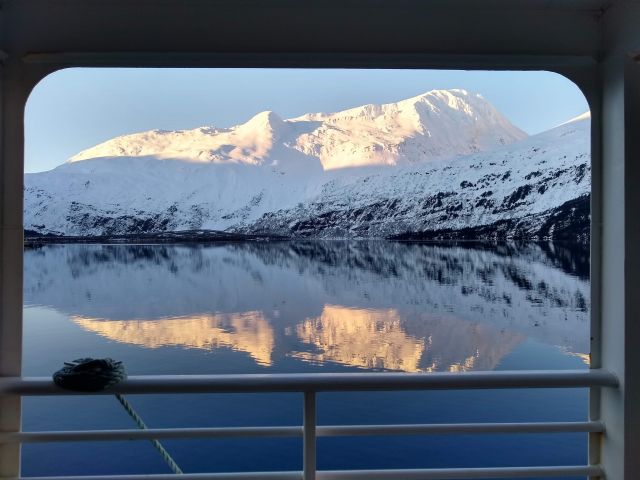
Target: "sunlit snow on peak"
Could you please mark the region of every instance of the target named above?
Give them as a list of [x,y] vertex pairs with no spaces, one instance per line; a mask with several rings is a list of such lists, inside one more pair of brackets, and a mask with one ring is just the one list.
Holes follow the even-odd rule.
[[301,159],[305,165],[315,163],[325,170],[352,167],[384,165],[390,166],[412,164],[484,151],[525,138],[526,134],[513,125],[489,103],[481,97],[460,89],[433,90],[418,96],[394,103],[365,105],[334,113],[311,113],[285,121],[274,111],[259,112],[245,123],[224,129],[218,129],[212,126],[176,131],[156,130],[117,137],[81,152],[70,159],[69,163],[95,158],[112,157],[148,157],[217,164],[226,163],[259,166],[295,166]]

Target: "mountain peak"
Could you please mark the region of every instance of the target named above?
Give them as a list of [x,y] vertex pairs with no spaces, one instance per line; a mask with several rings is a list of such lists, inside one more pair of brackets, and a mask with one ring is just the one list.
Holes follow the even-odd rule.
[[271,110],[259,112],[246,122],[227,129],[198,128],[191,130],[164,131],[156,130],[118,137],[84,151],[73,157],[70,162],[100,157],[149,157],[207,163],[241,163],[255,165],[292,165],[301,158],[300,153],[321,162],[324,169],[366,166],[388,166],[418,163],[488,150],[523,139],[527,135],[513,125],[483,97],[463,89],[432,90],[412,98],[385,104],[369,104],[330,114],[309,114],[286,121]]
[[285,127],[285,123],[282,118],[272,111],[264,111],[255,115],[246,122],[233,128],[236,135],[243,136],[249,135],[253,136],[257,135],[263,137],[267,136],[275,138],[279,137]]
[[481,96],[462,89],[433,90],[408,99],[386,104],[370,104],[335,113],[322,115],[308,115],[290,120],[290,122],[321,122],[320,126],[311,133],[298,139],[298,144],[304,152],[319,156],[325,169],[370,165],[388,165],[411,164],[489,150],[526,138],[527,134],[514,126],[485,99]]
[[267,127],[272,129],[277,128],[284,123],[281,117],[274,112],[269,110],[260,112],[253,116],[250,120],[239,126],[244,127],[249,127],[253,128],[258,127]]
[[422,101],[426,101],[437,98],[444,99],[450,99],[459,98],[464,99],[467,97],[473,96],[473,94],[470,94],[467,90],[454,88],[455,89],[435,89],[425,92],[413,97],[401,101],[396,103],[401,103],[405,102],[410,103],[414,103]]
[[399,105],[407,106],[418,105],[427,105],[433,110],[437,110],[442,111],[446,109],[454,112],[459,111],[464,112],[468,115],[484,115],[488,112],[496,113],[501,116],[490,103],[479,94],[472,93],[464,89],[435,89],[397,103]]

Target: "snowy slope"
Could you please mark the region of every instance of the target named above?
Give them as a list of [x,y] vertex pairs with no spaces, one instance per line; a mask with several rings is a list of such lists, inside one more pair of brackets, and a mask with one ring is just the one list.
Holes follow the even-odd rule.
[[[273,167],[257,167],[240,164],[211,165],[187,163],[175,160],[158,161],[155,157],[112,157],[66,164],[51,171],[25,176],[25,229],[69,235],[101,235],[203,229],[224,230],[232,223],[254,219],[265,213],[292,204],[292,199],[306,198],[310,186],[302,172],[281,172]],[[305,173],[314,176],[323,174],[320,165],[309,165]]]
[[[589,195],[590,191],[589,118],[583,118],[513,144],[495,150],[419,166],[334,177],[323,184],[321,192],[296,208],[269,213],[256,222],[238,228],[248,232],[331,237],[383,237],[422,232],[436,238],[439,232],[446,237],[460,236],[447,231],[459,232],[471,229],[467,237],[491,237],[499,227],[503,230],[500,236],[543,237],[552,238],[562,236],[553,231],[567,222],[588,229]],[[485,232],[477,231],[480,226],[493,226]],[[553,219],[560,212],[562,218]]]
[[461,90],[435,91],[394,104],[365,106],[333,114],[311,114],[285,121],[272,112],[262,112],[243,125],[223,130],[209,128],[172,132],[153,131],[114,139],[80,153],[53,171],[25,175],[25,230],[62,235],[109,235],[202,229],[301,236],[342,237],[378,237],[473,228],[529,218],[526,228],[504,225],[504,236],[555,236],[553,225],[541,233],[540,226],[570,201],[583,202],[590,190],[589,119],[577,119],[535,137],[526,137],[481,97]]

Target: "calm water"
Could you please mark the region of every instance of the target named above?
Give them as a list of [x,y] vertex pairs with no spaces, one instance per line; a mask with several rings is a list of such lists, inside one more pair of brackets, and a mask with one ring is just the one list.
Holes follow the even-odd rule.
[[[86,356],[115,358],[124,361],[129,374],[403,371],[408,372],[588,368],[589,304],[588,249],[550,244],[487,245],[407,244],[380,242],[285,242],[192,246],[58,245],[25,251],[24,371],[26,375],[50,375],[66,361]],[[547,421],[575,421],[587,419],[586,390],[530,390],[320,394],[318,402],[318,424]],[[579,464],[586,463],[586,434],[522,435],[371,437],[319,439],[319,469]],[[149,427],[301,425],[301,394],[258,394],[240,395],[128,396]],[[148,441],[79,444],[36,444],[23,447],[24,475],[161,473],[169,471]],[[300,439],[173,440],[163,442],[185,472],[301,469]],[[114,397],[24,399],[24,430],[136,428]]]

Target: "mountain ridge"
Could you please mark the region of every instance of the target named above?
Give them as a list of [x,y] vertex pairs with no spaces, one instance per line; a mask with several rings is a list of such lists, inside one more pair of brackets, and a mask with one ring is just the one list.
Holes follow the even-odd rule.
[[[433,232],[465,231],[470,236],[476,226],[501,225],[500,236],[549,237],[570,230],[550,228],[547,222],[569,202],[588,196],[590,190],[589,119],[574,120],[532,137],[525,136],[481,96],[459,90],[431,92],[399,102],[381,105],[366,105],[340,112],[312,114],[285,121],[272,111],[259,112],[246,123],[227,129],[206,127],[185,131],[152,131],[116,138],[80,153],[50,172],[25,175],[25,228],[32,233],[57,236],[119,236],[184,231],[217,231],[244,235],[343,238],[391,237],[416,234],[434,237]],[[512,221],[526,218],[526,228]],[[584,223],[584,207],[576,217]],[[487,227],[476,235],[487,236]]]
[[244,123],[227,128],[201,127],[189,130],[168,131],[154,130],[120,136],[79,152],[67,161],[72,163],[94,158],[122,156],[153,156],[208,163],[245,163],[253,165],[272,164],[274,159],[267,158],[276,145],[288,148],[317,159],[325,170],[357,166],[408,164],[485,150],[525,138],[526,134],[513,125],[481,96],[469,94],[466,90],[435,90],[398,102],[378,105],[370,104],[332,113],[313,113],[286,120],[271,111],[260,112]]

